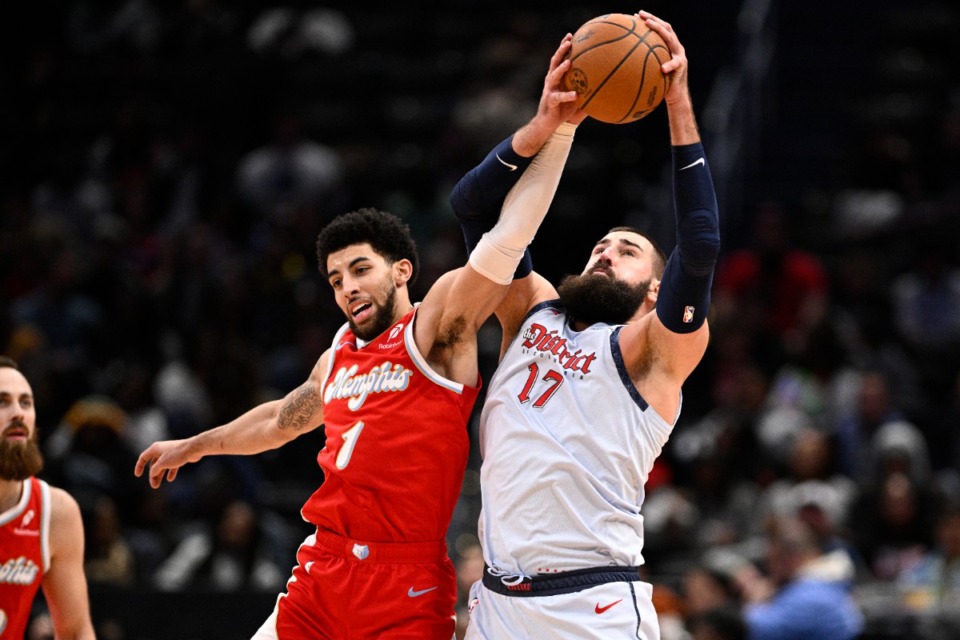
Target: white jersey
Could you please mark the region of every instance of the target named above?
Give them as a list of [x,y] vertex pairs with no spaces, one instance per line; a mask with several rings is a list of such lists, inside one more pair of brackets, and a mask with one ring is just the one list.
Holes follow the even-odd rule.
[[627,374],[619,346],[620,327],[598,323],[581,332],[573,330],[557,300],[536,305],[527,316],[493,376],[482,412],[480,429],[482,506],[479,528],[485,559],[494,573],[512,576],[528,576],[609,565],[636,566],[642,565],[644,484],[673,427],[646,404]]

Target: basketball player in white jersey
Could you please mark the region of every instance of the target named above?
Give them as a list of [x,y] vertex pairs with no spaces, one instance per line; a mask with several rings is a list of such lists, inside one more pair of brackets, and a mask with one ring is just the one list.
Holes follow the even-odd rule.
[[[487,567],[483,580],[473,585],[467,639],[540,638],[579,640],[659,639],[659,632],[649,584],[641,581],[644,483],[671,432],[681,408],[681,386],[700,361],[708,344],[707,312],[713,272],[720,246],[717,204],[688,89],[686,55],[671,25],[643,11],[637,15],[663,38],[673,57],[662,66],[670,81],[665,96],[673,151],[677,244],[669,258],[645,235],[630,228],[615,228],[596,243],[581,275],[566,277],[557,289],[531,269],[529,259],[521,265],[505,299],[496,311],[503,328],[502,360],[490,383],[480,425],[482,508],[479,530]],[[512,189],[518,172],[509,166],[526,167],[537,149],[508,138],[458,184],[450,198],[470,245],[491,225],[502,200],[528,196],[529,181]],[[582,117],[576,116],[560,127],[571,129]]]

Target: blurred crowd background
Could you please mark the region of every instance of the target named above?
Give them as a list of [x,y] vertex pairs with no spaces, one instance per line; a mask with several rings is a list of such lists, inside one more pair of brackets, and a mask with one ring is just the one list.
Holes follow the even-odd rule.
[[[320,228],[338,213],[364,206],[384,207],[406,219],[418,240],[424,269],[414,293],[467,258],[446,197],[462,174],[534,113],[549,57],[562,36],[598,14],[641,9],[627,4],[453,1],[435,6],[134,0],[77,0],[25,6],[0,67],[0,351],[17,360],[35,389],[47,480],[72,492],[83,508],[93,617],[104,640],[247,638],[269,613],[293,566],[296,546],[309,532],[298,509],[323,478],[314,460],[323,443],[322,429],[260,457],[205,459],[156,492],[132,475],[135,458],[152,440],[186,436],[217,425],[302,383],[344,319],[316,270],[314,240]],[[844,557],[824,579],[848,580],[867,622],[862,638],[957,638],[960,601],[960,69],[956,63],[960,7],[936,0],[872,3],[656,0],[642,7],[672,22],[688,52],[693,96],[720,198],[724,249],[714,283],[711,346],[685,387],[683,415],[647,486],[645,558],[666,640],[745,637],[736,613],[750,599],[742,568],[768,572],[776,519],[800,517],[813,532],[822,558]],[[663,108],[637,124],[618,126],[588,121],[581,127],[554,205],[532,248],[537,269],[554,280],[581,269],[594,240],[615,224],[637,225],[673,247],[667,114]],[[474,451],[448,541],[464,585],[483,569],[476,545],[479,454]],[[484,378],[495,366],[500,334],[494,322],[482,332]],[[31,639],[49,638],[40,603]]]

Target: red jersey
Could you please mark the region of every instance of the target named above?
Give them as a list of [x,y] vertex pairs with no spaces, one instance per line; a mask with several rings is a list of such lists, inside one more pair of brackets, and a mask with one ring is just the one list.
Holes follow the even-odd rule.
[[326,442],[317,459],[326,476],[323,483],[302,508],[303,517],[320,528],[351,539],[385,542],[419,542],[444,540],[461,489],[469,447],[467,424],[479,390],[479,380],[474,388],[444,378],[432,370],[416,346],[413,333],[415,308],[370,343],[363,344],[345,324],[335,337],[328,366],[322,386]]
[[7,638],[23,638],[35,596],[42,582],[44,573],[49,567],[49,528],[51,503],[49,486],[41,480],[32,477],[23,482],[23,492],[18,504],[0,515],[0,636]]

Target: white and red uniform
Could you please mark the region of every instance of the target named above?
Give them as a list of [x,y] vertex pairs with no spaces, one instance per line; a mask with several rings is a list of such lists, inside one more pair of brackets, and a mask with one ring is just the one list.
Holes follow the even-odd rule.
[[370,343],[363,344],[345,324],[334,340],[323,388],[326,445],[317,457],[326,479],[301,510],[305,519],[318,527],[299,549],[297,567],[272,616],[255,637],[288,640],[333,638],[449,639],[454,635],[455,573],[446,551],[445,537],[461,488],[469,447],[467,424],[479,389],[450,381],[433,371],[415,345],[413,334],[414,309]]
[[0,515],[0,638],[23,638],[30,615],[33,602],[50,562],[49,543],[49,529],[51,504],[49,487],[44,481],[31,477],[23,482],[23,490],[19,502],[13,507]]
[[535,306],[525,319],[492,378],[482,413],[480,430],[482,511],[478,528],[488,570],[485,579],[472,588],[473,605],[467,638],[635,639],[656,640],[659,635],[649,584],[640,581],[638,567],[642,564],[644,484],[674,425],[658,415],[641,397],[626,371],[619,345],[619,326],[597,323],[580,332],[570,328],[568,315],[554,301]]

